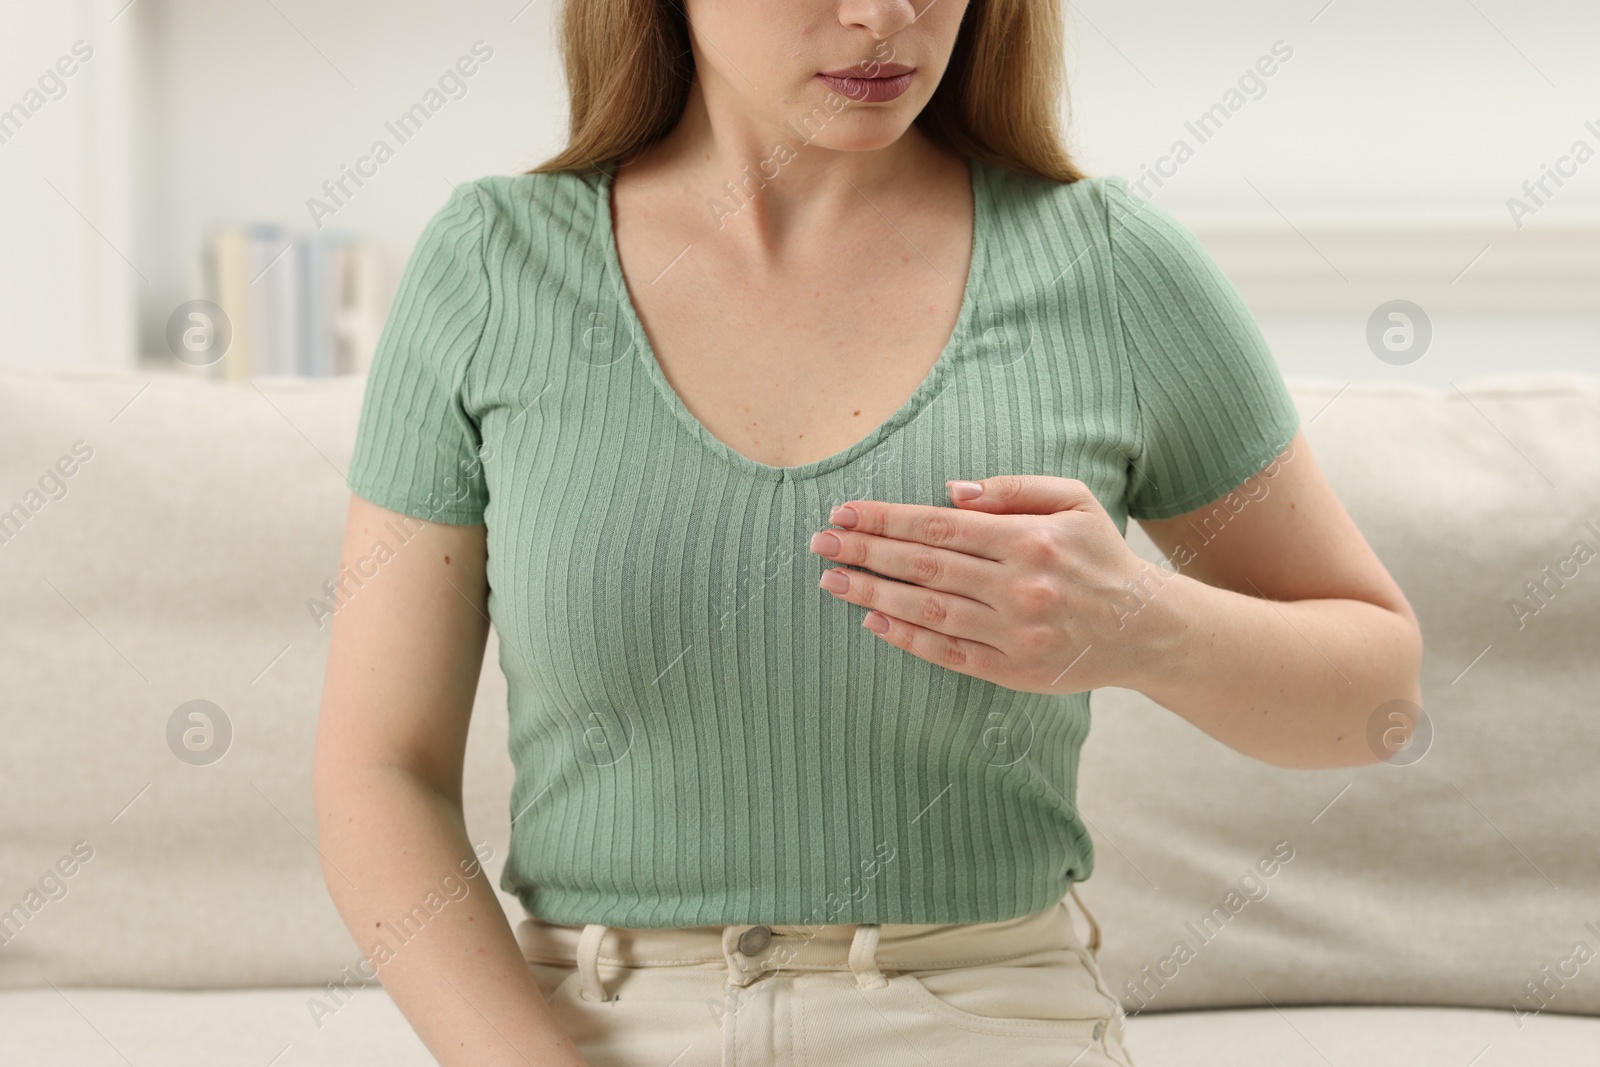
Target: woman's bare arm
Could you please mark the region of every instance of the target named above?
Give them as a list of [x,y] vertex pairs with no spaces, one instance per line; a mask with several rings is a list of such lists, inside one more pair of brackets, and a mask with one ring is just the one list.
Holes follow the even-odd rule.
[[[341,573],[360,577],[343,581],[343,603],[334,616],[316,745],[314,787],[324,877],[334,902],[386,989],[442,1065],[576,1067],[586,1061],[557,1025],[520,951],[488,877],[477,865],[464,823],[461,784],[466,737],[488,632],[485,527],[424,524],[353,496],[341,554]],[[402,545],[395,531],[416,532]],[[389,552],[373,551],[381,540]]]
[[[1391,717],[1395,700],[1420,705],[1421,633],[1409,602],[1351,519],[1319,466],[1301,429],[1278,459],[1237,493],[1238,511],[1214,504],[1170,519],[1140,521],[1152,541],[1177,565],[1178,573],[1152,585],[1143,617],[1152,652],[1142,660],[1138,678],[1129,685],[1240,752],[1285,768],[1334,768],[1376,763],[1410,740],[1417,721]],[[1386,745],[1374,745],[1372,731],[1379,730]]]

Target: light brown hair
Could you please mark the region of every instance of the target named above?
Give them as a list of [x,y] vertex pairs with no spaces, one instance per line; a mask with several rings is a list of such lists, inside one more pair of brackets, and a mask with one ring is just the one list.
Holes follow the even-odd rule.
[[[926,135],[962,156],[1067,183],[1084,177],[1064,146],[1057,105],[1064,95],[1062,0],[971,0],[941,83],[916,121]],[[561,51],[569,90],[570,132],[567,148],[529,173],[574,170],[588,172],[627,161],[666,136],[681,118],[695,72],[687,19],[679,0],[563,0],[560,18]]]

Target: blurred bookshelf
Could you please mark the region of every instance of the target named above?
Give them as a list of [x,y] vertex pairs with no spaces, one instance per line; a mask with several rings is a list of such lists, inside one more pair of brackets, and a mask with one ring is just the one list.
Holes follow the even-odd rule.
[[264,377],[322,378],[367,372],[387,310],[381,257],[375,246],[358,234],[337,232],[296,232],[276,223],[229,223],[209,225],[195,265],[205,297],[177,308],[165,334],[170,351],[145,352],[142,362],[146,368],[202,372],[208,377],[230,380]]
[[326,377],[367,371],[385,313],[378,255],[369,243],[353,234],[325,233],[300,234],[272,224],[215,226],[208,235],[202,257],[207,298],[221,307],[231,320],[232,344],[224,357],[209,366],[215,376],[236,379],[258,376]]

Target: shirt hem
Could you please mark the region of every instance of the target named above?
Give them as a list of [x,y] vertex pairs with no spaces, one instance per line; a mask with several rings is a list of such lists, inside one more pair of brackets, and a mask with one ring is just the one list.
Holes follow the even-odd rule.
[[828,917],[825,907],[796,910],[751,911],[743,908],[726,908],[709,901],[695,906],[663,907],[659,900],[597,901],[579,892],[515,891],[526,913],[552,924],[582,926],[590,923],[623,928],[684,928],[713,925],[767,924],[777,926],[807,926],[873,924],[898,925],[967,925],[1000,922],[1029,915],[1059,903],[1081,879],[1063,878],[1056,888],[1037,893],[1014,908],[995,905],[973,908],[950,906],[948,901],[930,903],[926,909],[888,910],[865,907],[841,910]]

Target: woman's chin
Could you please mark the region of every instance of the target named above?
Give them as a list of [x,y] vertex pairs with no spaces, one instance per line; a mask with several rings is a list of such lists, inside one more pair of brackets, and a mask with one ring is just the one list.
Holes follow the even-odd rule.
[[839,115],[811,141],[814,146],[836,151],[864,152],[878,150],[891,146],[903,137],[910,125],[900,114],[890,114],[886,109],[872,114],[860,113]]

